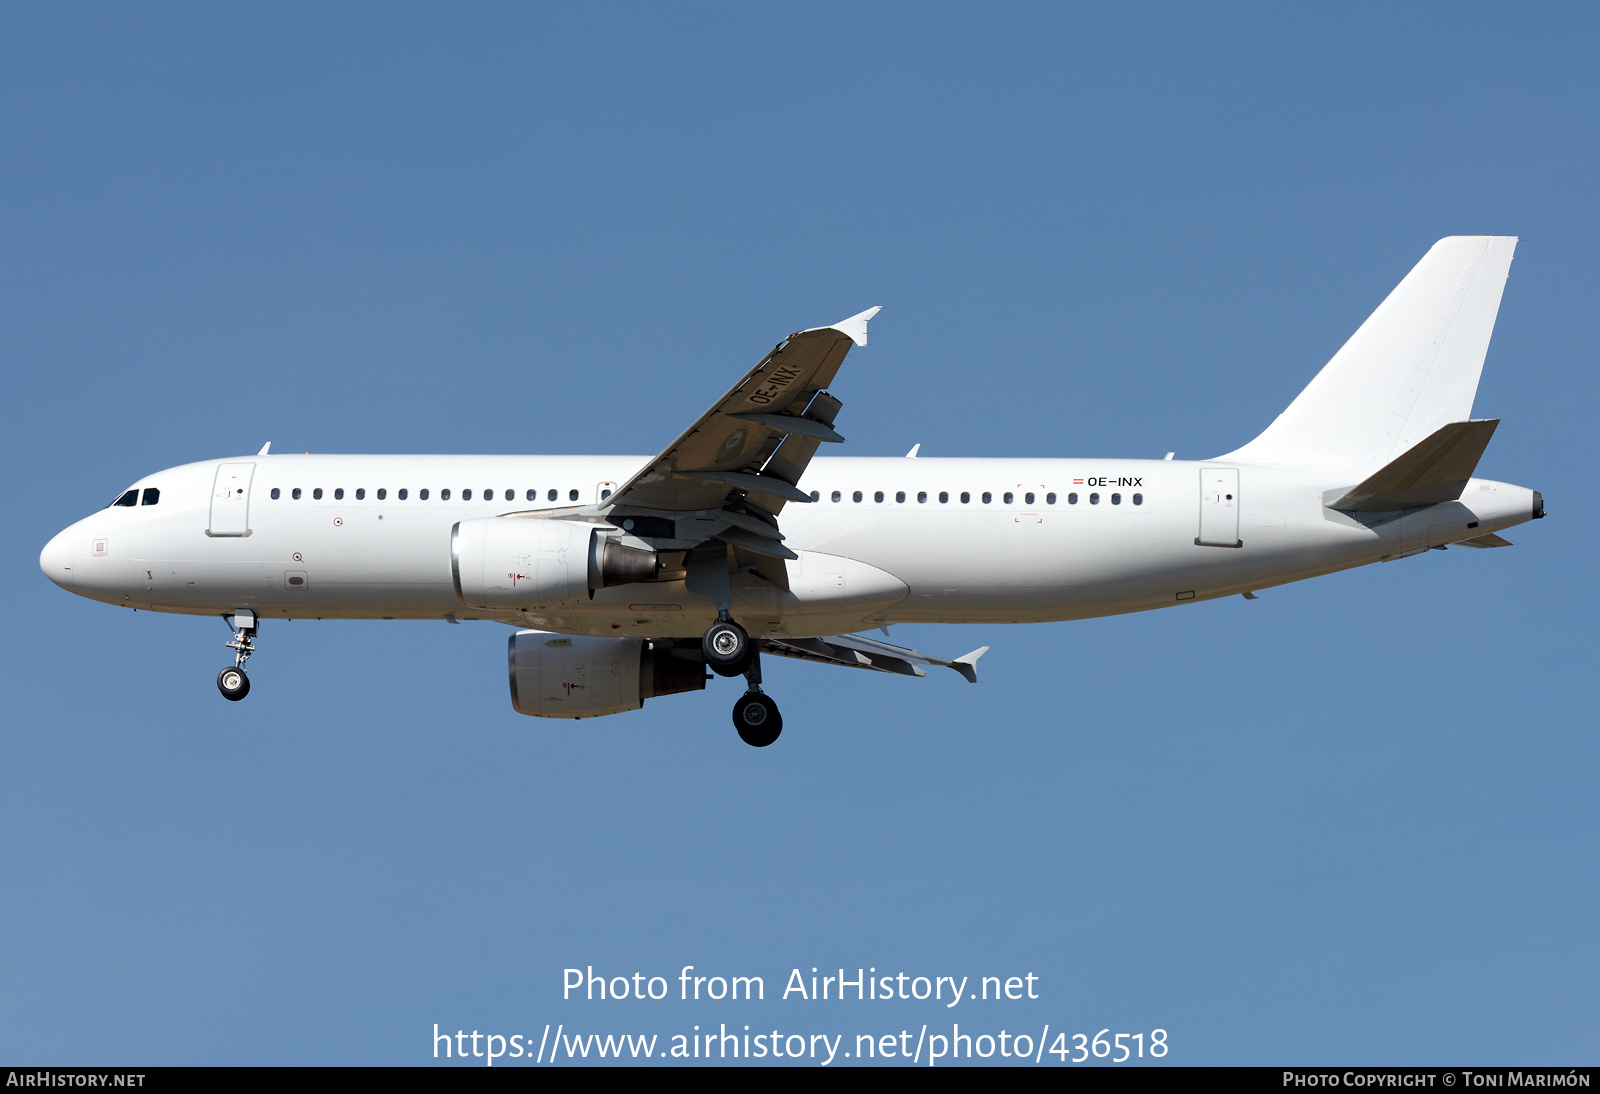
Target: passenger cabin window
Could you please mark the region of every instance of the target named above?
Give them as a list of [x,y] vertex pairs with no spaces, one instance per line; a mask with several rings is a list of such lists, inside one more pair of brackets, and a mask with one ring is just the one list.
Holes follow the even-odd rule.
[[1009,505],[1013,503],[1014,495],[1012,492],[1005,492],[1003,495],[1003,504]]
[[429,488],[423,488],[419,490],[419,500],[425,501],[429,499]]
[[506,490],[506,501],[517,501],[517,492],[514,490]]
[[1074,505],[1078,504],[1079,498],[1076,492],[1068,493],[1067,499],[1068,505]]
[[1143,497],[1141,493],[1136,493],[1132,495],[1132,503],[1137,506],[1142,505]]
[[569,490],[569,500],[574,502],[578,500],[579,496],[579,492],[576,488]]
[[355,494],[356,500],[364,500],[366,493],[365,488],[357,488]]
[[918,503],[926,503],[928,495],[926,491],[918,491],[917,498]]
[[292,488],[291,495],[292,499],[297,500],[301,499],[302,493],[301,488]]
[[379,500],[385,500],[387,495],[386,488],[379,488],[376,492],[376,498]]
[[273,487],[270,495],[272,500],[279,500],[280,496],[280,489],[276,487]]
[[1089,496],[1089,502],[1091,505],[1095,505],[1099,504],[1100,496],[1098,493],[1091,493]]
[[939,501],[942,505],[948,503],[949,497],[948,492],[942,490],[939,494]]
[[987,491],[982,493],[981,498],[982,503],[986,505],[992,503],[992,493]]
[[321,500],[323,496],[323,488],[314,488],[313,493],[313,500]]
[[906,493],[903,491],[897,491],[895,497],[896,503],[904,503],[906,499]]
[[494,500],[494,489],[487,489],[483,491],[483,500],[491,502]]
[[812,502],[816,502],[820,500],[820,495],[819,491],[813,490],[810,494]]
[[470,488],[467,488],[462,491],[462,500],[467,501],[472,500],[473,492]]
[[858,503],[863,502],[863,492],[858,490],[853,492],[852,498],[853,502]]
[[343,500],[344,496],[344,488],[335,488],[334,495],[335,500]]
[[836,490],[831,492],[831,501],[836,503],[841,501],[842,496],[840,491]]
[[1056,504],[1056,494],[1052,492],[1046,494],[1046,504],[1051,505]]
[[537,489],[527,489],[525,497],[527,501],[532,502],[537,500]]
[[408,488],[400,488],[397,492],[397,500],[408,500]]
[[451,491],[448,487],[441,490],[440,495],[442,501],[449,501],[451,498]]
[[1112,505],[1121,505],[1122,497],[1120,493],[1112,493],[1110,500]]
[[1033,492],[1027,492],[1024,497],[1025,504],[1030,506],[1034,504],[1035,496]]
[[970,493],[965,491],[960,494],[960,500],[962,504],[966,504],[970,503]]
[[876,491],[874,494],[874,501],[877,503],[881,503],[885,500],[885,495],[883,491]]
[[159,488],[145,488],[143,491],[141,504],[146,506],[158,504],[160,496]]
[[612,495],[612,491],[609,489],[603,489],[601,492],[601,500],[606,500]]
[[553,488],[548,490],[547,495],[547,500],[553,502],[558,499],[558,491]]

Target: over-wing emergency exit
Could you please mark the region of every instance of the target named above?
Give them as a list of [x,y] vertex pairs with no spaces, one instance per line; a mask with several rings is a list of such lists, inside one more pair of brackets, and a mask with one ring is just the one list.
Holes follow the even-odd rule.
[[746,680],[732,717],[741,739],[760,747],[777,740],[783,719],[762,686],[763,655],[911,676],[944,667],[973,683],[985,647],[947,659],[863,635],[903,622],[1017,623],[1087,618],[1213,599],[1440,548],[1509,546],[1498,532],[1545,514],[1539,492],[1475,476],[1498,421],[1471,419],[1472,405],[1514,249],[1514,237],[1452,237],[1438,241],[1294,401],[1256,440],[1213,460],[1015,459],[819,457],[823,445],[842,445],[835,379],[879,308],[787,337],[657,456],[377,456],[258,454],[184,465],[147,476],[49,542],[39,561],[52,582],[85,597],[136,609],[224,617],[235,661],[218,675],[219,691],[233,701],[249,693],[246,667],[265,619],[426,619],[509,623],[508,678],[514,709],[538,717],[581,718],[638,710],[650,698],[702,689],[716,675]]

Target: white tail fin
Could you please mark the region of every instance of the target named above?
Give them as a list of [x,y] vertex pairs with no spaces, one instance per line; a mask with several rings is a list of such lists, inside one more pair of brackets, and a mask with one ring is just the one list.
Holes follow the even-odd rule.
[[1513,237],[1457,236],[1439,240],[1280,416],[1256,440],[1218,459],[1241,462],[1360,468],[1382,466],[1448,423],[1468,420],[1517,240]]

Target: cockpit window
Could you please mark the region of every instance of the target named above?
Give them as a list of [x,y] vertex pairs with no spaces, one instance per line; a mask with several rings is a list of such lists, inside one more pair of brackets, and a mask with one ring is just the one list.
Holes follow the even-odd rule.
[[158,504],[160,497],[160,492],[158,488],[145,488],[143,491],[141,504],[147,506]]
[[112,504],[113,507],[118,506],[124,506],[129,507],[136,506],[138,502],[138,489],[130,489],[115,500]]

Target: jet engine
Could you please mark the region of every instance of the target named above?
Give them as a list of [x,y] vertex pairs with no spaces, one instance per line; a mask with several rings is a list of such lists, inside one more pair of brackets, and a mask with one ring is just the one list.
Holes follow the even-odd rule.
[[657,571],[656,552],[624,545],[600,526],[582,522],[539,518],[495,517],[461,521],[452,528],[451,563],[456,596],[465,606],[488,609],[517,610],[544,608],[589,599],[597,589],[653,579]]
[[653,648],[642,639],[568,636],[523,629],[510,637],[508,655],[511,698],[515,710],[526,715],[559,718],[586,718],[639,709],[646,698],[706,688],[706,672],[697,649]]

